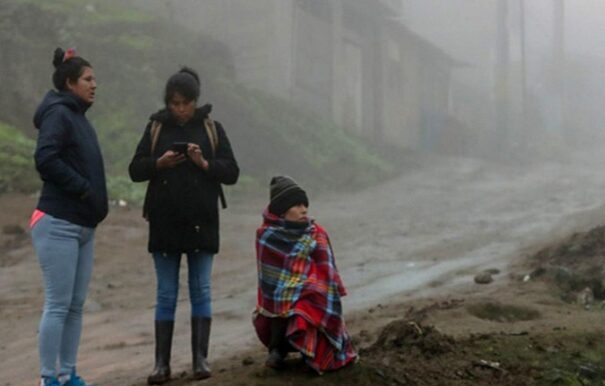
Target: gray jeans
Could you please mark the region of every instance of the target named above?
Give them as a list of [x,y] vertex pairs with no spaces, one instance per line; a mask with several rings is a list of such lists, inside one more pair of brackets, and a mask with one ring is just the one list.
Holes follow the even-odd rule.
[[[82,313],[92,272],[93,254],[94,228],[83,227],[45,214],[32,228],[32,238],[44,278],[45,298],[43,312],[39,327],[39,351],[41,372],[41,376],[52,377],[65,374],[71,374],[75,367],[82,326]],[[57,373],[57,361],[60,365]]]

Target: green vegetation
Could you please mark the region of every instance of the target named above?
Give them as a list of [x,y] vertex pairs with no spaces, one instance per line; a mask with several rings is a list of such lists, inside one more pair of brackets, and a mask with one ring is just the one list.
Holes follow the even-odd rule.
[[30,192],[38,189],[40,185],[34,165],[32,156],[35,148],[34,141],[26,137],[20,131],[13,127],[0,122],[0,193],[13,192]]
[[601,225],[586,232],[575,233],[561,242],[543,249],[536,253],[532,258],[532,263],[535,268],[530,276],[542,279],[556,287],[562,299],[569,302],[577,302],[579,296],[583,294],[597,301],[605,299],[605,276],[602,269],[605,252],[605,226]]
[[129,177],[122,175],[109,175],[107,179],[107,188],[111,199],[116,200],[124,200],[130,203],[136,203],[140,204],[144,201],[146,190],[146,184],[133,184]]
[[[191,66],[199,72],[202,84],[201,104],[208,99],[214,106],[212,116],[224,124],[244,175],[240,186],[228,189],[236,193],[249,189],[265,188],[271,175],[289,174],[310,188],[321,190],[363,187],[392,175],[395,171],[391,162],[371,151],[364,142],[331,123],[279,99],[236,83],[230,51],[220,43],[170,23],[164,17],[138,10],[131,2],[112,0],[91,0],[84,3],[73,0],[44,1],[40,0],[8,0],[0,3],[0,44],[3,48],[3,57],[11,59],[0,62],[0,83],[4,86],[0,98],[0,118],[33,138],[36,132],[30,129],[33,112],[44,94],[50,87],[52,53],[55,47],[74,47],[93,64],[99,85],[97,100],[88,115],[98,132],[106,163],[111,198],[140,202],[145,184],[130,184],[126,169],[150,115],[162,107],[162,93],[165,80],[182,65]],[[3,178],[20,179],[20,173],[31,173],[27,166],[10,174],[3,174]],[[28,184],[18,189],[35,189],[37,185]],[[2,182],[7,186],[15,183]]]
[[[231,92],[225,94],[218,107],[226,106],[238,111],[237,117],[247,117],[242,121],[232,121],[227,126],[233,142],[250,145],[242,154],[238,154],[245,172],[265,183],[273,175],[280,173],[290,174],[309,187],[334,189],[343,186],[358,188],[381,180],[395,172],[393,164],[376,154],[371,152],[361,139],[355,137],[328,121],[296,108],[280,99],[255,90],[251,90],[235,85]],[[246,170],[246,163],[255,165],[256,170]]]

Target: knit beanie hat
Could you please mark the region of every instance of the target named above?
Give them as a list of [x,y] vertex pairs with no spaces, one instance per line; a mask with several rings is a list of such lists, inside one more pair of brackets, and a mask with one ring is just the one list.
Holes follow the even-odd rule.
[[270,186],[270,198],[269,211],[275,215],[280,216],[293,206],[303,203],[308,207],[309,203],[306,193],[291,177],[285,176],[276,176],[271,179]]

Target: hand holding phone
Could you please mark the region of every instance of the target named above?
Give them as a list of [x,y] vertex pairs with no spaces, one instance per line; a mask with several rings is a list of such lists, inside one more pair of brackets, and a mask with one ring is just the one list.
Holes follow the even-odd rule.
[[194,163],[202,169],[204,170],[208,170],[209,166],[209,165],[208,161],[204,158],[202,151],[199,145],[197,144],[191,144],[188,149],[188,158]]
[[161,157],[157,159],[156,164],[157,169],[163,169],[172,168],[186,161],[188,153],[188,142],[174,142],[170,147]]
[[188,143],[186,142],[173,142],[172,147],[171,145],[171,150],[175,152],[180,154],[187,155],[188,145]]

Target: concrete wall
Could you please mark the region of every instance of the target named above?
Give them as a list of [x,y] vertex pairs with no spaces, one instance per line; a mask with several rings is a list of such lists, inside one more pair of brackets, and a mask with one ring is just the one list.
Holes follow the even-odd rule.
[[[447,115],[450,65],[436,54],[429,43],[406,31],[404,27],[392,20],[387,22],[381,12],[385,11],[396,19],[400,6],[399,1],[389,1],[386,8],[377,7],[375,1],[316,0],[204,0],[203,15],[179,15],[187,24],[212,36],[226,44],[231,50],[238,79],[248,85],[287,99],[316,114],[332,120],[345,129],[379,142],[387,142],[410,148],[430,148],[438,140],[440,120]],[[200,8],[196,0],[179,0],[196,6]]]
[[203,13],[194,15],[182,15],[187,24],[208,34],[227,45],[231,50],[239,80],[252,87],[264,90],[270,93],[289,99],[292,80],[293,48],[292,44],[293,34],[293,0],[204,0]]
[[332,37],[333,9],[329,2],[313,0],[314,1],[295,1],[294,15],[293,55],[294,63],[291,68],[293,81],[291,92],[292,100],[304,108],[327,117],[331,118],[332,112],[331,106],[332,102],[333,66],[333,42]]

